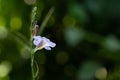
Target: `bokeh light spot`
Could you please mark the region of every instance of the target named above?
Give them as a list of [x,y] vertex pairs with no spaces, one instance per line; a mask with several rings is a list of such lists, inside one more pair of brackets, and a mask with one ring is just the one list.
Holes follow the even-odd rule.
[[8,32],[6,28],[7,27],[1,26],[0,27],[0,39],[5,39],[7,36]]
[[10,71],[12,67],[10,62],[6,61],[5,61],[1,63],[0,66],[0,77],[4,77],[7,76]]
[[120,49],[120,43],[118,39],[114,36],[113,35],[109,35],[102,43],[103,46],[107,49],[111,51],[115,51]]
[[15,17],[15,16],[11,18],[10,22],[10,26],[12,30],[20,30],[22,26],[22,21],[20,17]]
[[31,58],[30,57],[30,49],[26,46],[25,46],[21,49],[20,53],[22,57],[22,58],[27,59]]
[[96,71],[100,66],[101,65],[97,62],[91,61],[87,61],[83,63],[80,67],[79,72],[78,70],[78,75],[77,76],[78,80],[93,80],[95,76]]
[[36,0],[24,0],[25,3],[29,5],[32,5],[36,3]]
[[62,64],[62,65],[68,62],[69,58],[69,55],[65,52],[60,52],[58,53],[57,53],[56,57],[56,61],[58,64]]
[[95,75],[97,79],[102,80],[106,78],[107,76],[107,72],[106,68],[102,67],[103,68],[100,68],[97,70]]
[[85,32],[81,29],[79,29],[72,27],[68,28],[66,28],[64,35],[65,35],[65,39],[67,44],[71,46],[75,46],[84,38]]

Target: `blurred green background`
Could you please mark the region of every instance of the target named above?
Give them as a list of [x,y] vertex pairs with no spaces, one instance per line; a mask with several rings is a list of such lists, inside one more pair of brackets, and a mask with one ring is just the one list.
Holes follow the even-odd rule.
[[42,35],[48,38],[58,45],[50,51],[47,51],[44,49],[35,53],[35,61],[38,65],[39,69],[39,74],[36,80],[120,80],[120,0],[0,0],[0,80],[31,80],[30,56],[30,45],[29,47],[30,39],[30,25],[31,13],[33,6],[37,6],[37,10],[36,19],[39,25],[41,25],[48,12],[51,7],[55,7],[55,10],[47,23]]

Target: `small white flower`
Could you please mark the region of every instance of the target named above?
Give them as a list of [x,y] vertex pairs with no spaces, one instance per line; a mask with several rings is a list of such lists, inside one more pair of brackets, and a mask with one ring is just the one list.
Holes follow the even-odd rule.
[[40,50],[43,48],[45,48],[47,50],[52,50],[50,49],[56,46],[57,45],[53,42],[52,42],[48,39],[44,37],[38,36],[34,36],[33,39],[34,37],[33,43],[36,47],[35,51]]

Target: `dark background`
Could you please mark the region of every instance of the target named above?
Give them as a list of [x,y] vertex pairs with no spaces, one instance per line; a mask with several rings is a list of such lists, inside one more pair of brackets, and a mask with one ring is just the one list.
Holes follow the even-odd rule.
[[30,41],[30,25],[32,10],[35,5],[37,8],[36,20],[38,21],[38,25],[41,25],[50,8],[54,7],[55,9],[52,15],[47,23],[43,32],[41,36],[45,36],[58,45],[50,51],[43,49],[35,53],[35,61],[38,65],[39,69],[38,68],[39,73],[36,80],[120,80],[120,0],[36,0],[0,0],[0,80],[31,80],[30,54],[31,50],[29,45]]

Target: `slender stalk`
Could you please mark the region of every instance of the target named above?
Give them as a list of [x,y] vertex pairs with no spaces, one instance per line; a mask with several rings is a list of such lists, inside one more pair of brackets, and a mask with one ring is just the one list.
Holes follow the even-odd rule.
[[32,76],[32,80],[35,80],[34,74],[35,76],[34,65],[34,52],[32,48],[32,35],[31,37],[31,42],[30,40],[31,48],[31,68]]
[[35,80],[35,76],[33,75],[35,75],[34,66],[34,53],[32,45],[34,44],[32,44],[33,38],[32,31],[34,26],[33,23],[35,21],[35,17],[37,9],[37,7],[35,6],[32,11],[31,18],[30,33],[31,35],[30,41],[31,51],[31,68],[32,76],[32,80]]
[[34,72],[35,74],[34,67],[34,52],[32,50],[31,57],[31,64],[32,76],[32,80],[35,80],[34,74],[35,76]]
[[41,35],[49,19],[53,13],[54,11],[54,7],[53,7],[51,8],[50,8],[49,12],[48,12],[43,21],[40,27],[38,34],[40,34]]

